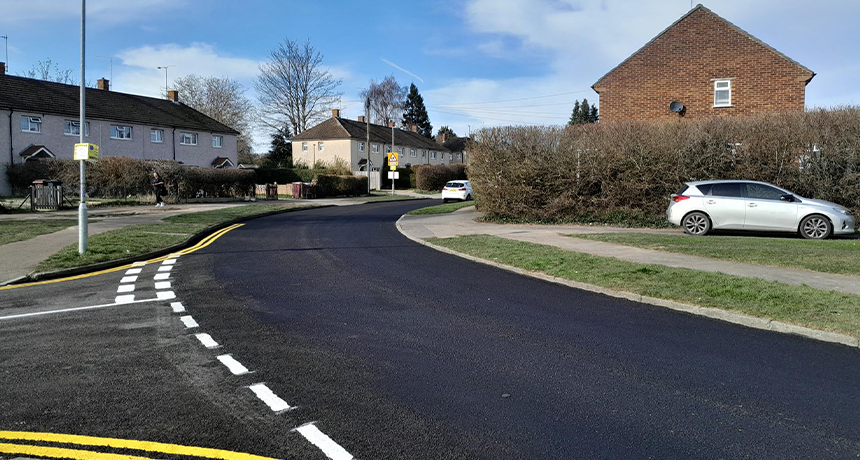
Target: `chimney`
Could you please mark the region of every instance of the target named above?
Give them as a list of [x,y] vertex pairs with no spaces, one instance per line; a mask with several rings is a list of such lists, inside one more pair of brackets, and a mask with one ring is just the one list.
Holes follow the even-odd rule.
[[4,62],[0,62],[0,76],[2,76],[6,74],[6,65]]
[[335,118],[339,118],[340,116],[340,110],[338,109],[333,109],[332,112],[332,117]]
[[395,122],[393,121],[389,121],[388,123],[388,127],[390,128],[394,128],[395,126]]
[[412,132],[418,132],[418,128],[417,125],[413,125],[415,124],[411,125],[410,124],[410,128]]
[[109,80],[102,78],[97,81],[98,85],[98,89],[106,91],[109,91]]
[[169,100],[174,102],[175,103],[179,103],[179,91],[177,90],[171,90],[169,91],[168,92],[168,98]]
[[358,116],[357,119],[358,122],[365,123],[365,116]]
[[440,133],[441,139],[440,143],[444,144],[446,142],[447,138],[447,133]]

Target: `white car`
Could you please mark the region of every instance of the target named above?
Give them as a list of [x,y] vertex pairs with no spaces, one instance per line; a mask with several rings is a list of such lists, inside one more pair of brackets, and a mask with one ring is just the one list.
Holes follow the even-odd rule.
[[671,202],[667,211],[668,221],[683,228],[689,235],[705,235],[713,229],[788,232],[797,232],[806,239],[825,239],[833,235],[846,235],[855,233],[855,220],[848,209],[833,203],[801,197],[771,184],[753,181],[699,181],[686,183],[676,194],[671,195]]
[[459,180],[457,181],[451,181],[445,184],[442,190],[442,194],[443,202],[447,203],[450,200],[454,200],[467,201],[472,200],[472,189],[469,180]]

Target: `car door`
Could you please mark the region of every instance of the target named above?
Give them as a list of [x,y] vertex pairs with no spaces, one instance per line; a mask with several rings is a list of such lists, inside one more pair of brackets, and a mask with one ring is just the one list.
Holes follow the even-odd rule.
[[745,189],[746,212],[744,228],[751,230],[796,231],[798,224],[798,202],[783,201],[779,198],[787,192],[768,185],[755,183],[744,183]]
[[703,199],[705,208],[711,219],[713,228],[718,229],[742,229],[744,226],[746,207],[745,199],[742,195],[742,184],[736,182],[714,183],[709,192]]

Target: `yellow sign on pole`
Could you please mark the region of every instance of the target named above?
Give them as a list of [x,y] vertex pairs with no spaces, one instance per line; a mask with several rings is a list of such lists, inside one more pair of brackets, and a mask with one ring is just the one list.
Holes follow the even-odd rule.
[[76,143],[74,149],[74,160],[78,160],[97,161],[99,154],[99,148],[97,145],[88,143]]
[[398,153],[396,152],[390,152],[388,155],[388,164],[390,169],[396,169],[398,165]]

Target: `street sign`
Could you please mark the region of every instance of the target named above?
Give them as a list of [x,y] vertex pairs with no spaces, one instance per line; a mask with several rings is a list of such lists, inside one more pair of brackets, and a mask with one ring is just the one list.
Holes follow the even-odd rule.
[[388,174],[388,179],[399,179],[399,172],[395,171],[389,171]]
[[391,169],[395,169],[398,165],[398,153],[396,152],[390,152],[388,155],[388,164]]
[[97,161],[99,154],[99,148],[97,145],[88,143],[76,143],[74,149],[74,160],[80,160]]

